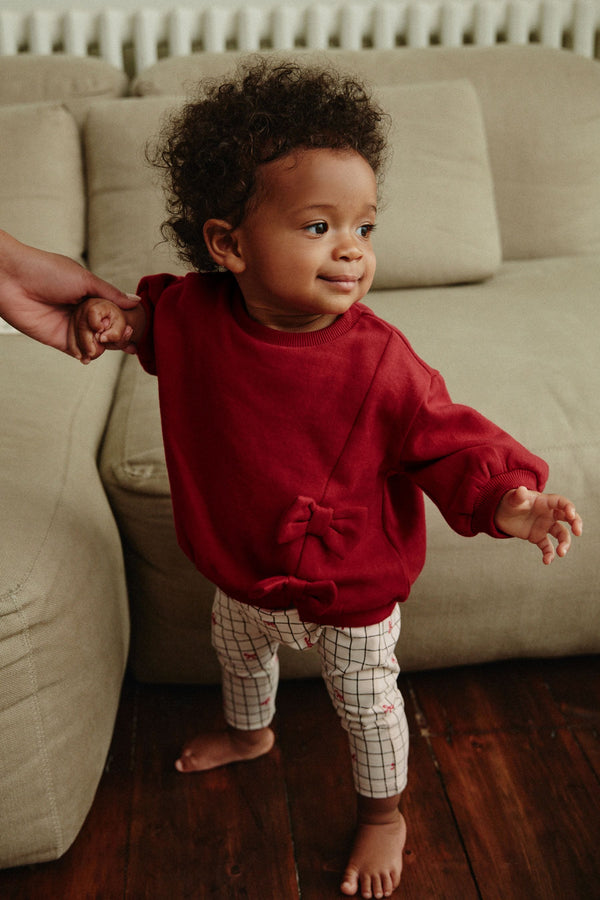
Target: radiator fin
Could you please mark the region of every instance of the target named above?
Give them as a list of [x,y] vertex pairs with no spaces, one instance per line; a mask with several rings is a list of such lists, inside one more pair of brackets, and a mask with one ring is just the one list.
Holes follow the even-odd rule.
[[270,3],[259,0],[252,4],[232,1],[228,4],[205,3],[192,7],[147,8],[134,10],[112,8],[15,11],[0,10],[0,56],[27,52],[42,54],[61,52],[82,56],[95,54],[118,66],[140,71],[163,56],[208,51],[310,48],[387,49],[399,46],[424,47],[439,44],[447,46],[539,43],[556,48],[566,48],[587,57],[600,57],[600,0],[387,0],[355,2]]

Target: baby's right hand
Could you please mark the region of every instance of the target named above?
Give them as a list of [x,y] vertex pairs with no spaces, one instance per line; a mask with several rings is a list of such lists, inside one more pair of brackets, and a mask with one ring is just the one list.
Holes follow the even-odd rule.
[[101,299],[93,298],[84,301],[73,308],[69,325],[68,341],[69,351],[83,363],[87,364],[102,355],[106,349],[122,350],[132,352],[130,340],[133,330],[127,321],[122,309],[112,302]]

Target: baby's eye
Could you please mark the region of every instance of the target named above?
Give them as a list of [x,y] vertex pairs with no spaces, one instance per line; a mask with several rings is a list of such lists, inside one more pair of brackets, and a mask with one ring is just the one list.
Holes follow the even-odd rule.
[[376,225],[369,223],[365,223],[357,228],[357,233],[363,238],[368,238],[370,234],[374,231]]
[[313,234],[317,235],[321,235],[325,234],[328,230],[328,226],[326,222],[321,221],[321,222],[312,223],[306,227],[306,230]]

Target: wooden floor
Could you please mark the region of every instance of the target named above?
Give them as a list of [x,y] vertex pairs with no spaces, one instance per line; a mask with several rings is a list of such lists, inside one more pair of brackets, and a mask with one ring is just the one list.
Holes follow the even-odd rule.
[[[319,681],[285,682],[280,687],[276,748],[262,759],[199,775],[181,776],[171,767],[182,740],[221,721],[217,689],[125,685],[114,742],[94,806],[76,843],[61,860],[49,864],[0,872],[0,898],[71,900],[78,898],[177,900],[184,898],[235,898],[241,900],[339,900],[338,883],[351,835],[354,801],[345,738]],[[403,881],[396,896],[411,900],[494,900],[598,900],[600,892],[600,656],[548,662],[526,661],[401,676],[412,737],[409,786],[402,801],[409,827]]]

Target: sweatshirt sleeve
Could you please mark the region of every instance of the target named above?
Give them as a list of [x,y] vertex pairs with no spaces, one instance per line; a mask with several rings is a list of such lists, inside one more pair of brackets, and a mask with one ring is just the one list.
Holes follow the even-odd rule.
[[460,534],[468,536],[483,532],[495,537],[507,537],[495,527],[494,516],[501,498],[507,491],[522,485],[534,490],[543,490],[548,476],[548,467],[544,461],[530,452],[507,433],[473,409],[453,402],[439,373],[432,371],[429,389],[407,433],[402,454],[404,471],[435,503],[451,527]]
[[166,274],[161,274],[143,277],[137,286],[137,294],[141,299],[141,303],[146,316],[146,327],[143,335],[137,346],[137,354],[142,367],[150,374],[156,375],[156,366],[154,340],[154,329],[155,309],[164,291],[172,284],[181,280],[179,277]]

